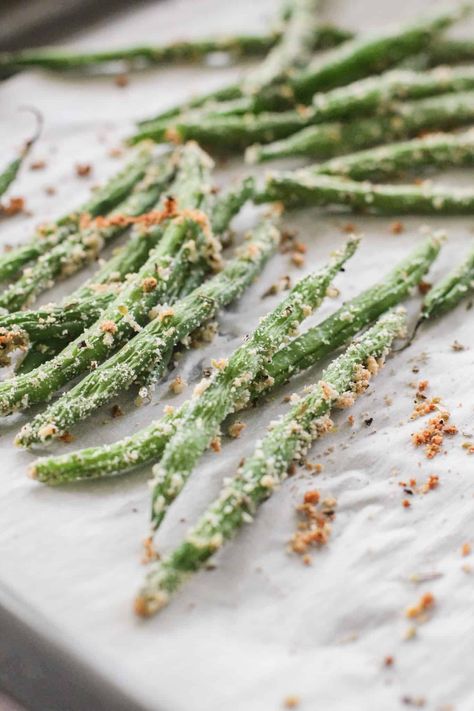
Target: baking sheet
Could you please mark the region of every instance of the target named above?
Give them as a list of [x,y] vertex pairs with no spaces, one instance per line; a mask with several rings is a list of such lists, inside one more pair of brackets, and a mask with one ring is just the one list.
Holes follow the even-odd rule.
[[[352,410],[355,426],[349,427],[346,413],[337,414],[338,432],[314,445],[309,458],[324,465],[318,478],[300,471],[263,507],[255,522],[221,553],[214,570],[199,573],[158,617],[145,623],[134,618],[130,604],[145,571],[140,562],[141,542],[147,532],[149,468],[113,481],[50,490],[26,479],[25,470],[33,455],[13,449],[11,436],[27,418],[21,414],[1,422],[0,579],[25,611],[25,619],[52,630],[51,636],[104,679],[148,709],[208,711],[274,711],[291,695],[299,697],[302,711],[319,707],[339,711],[389,710],[420,702],[433,711],[470,711],[474,706],[470,670],[474,648],[472,559],[461,557],[461,545],[474,541],[472,513],[474,459],[461,446],[473,433],[473,317],[464,303],[446,318],[421,331],[413,347],[393,358]],[[238,75],[238,69],[159,69],[131,76],[129,86],[119,89],[109,76],[90,80],[27,72],[0,85],[0,145],[2,157],[27,134],[32,121],[15,109],[29,102],[45,113],[45,132],[33,155],[48,162],[45,171],[24,171],[10,193],[25,195],[32,217],[19,216],[0,223],[1,242],[11,244],[27,238],[35,224],[64,213],[85,198],[91,186],[117,170],[121,162],[108,154],[130,130],[133,120],[170,105],[194,91],[208,90]],[[187,396],[211,357],[227,355],[277,300],[260,298],[269,285],[286,273],[296,278],[324,262],[332,249],[344,242],[343,225],[350,221],[365,234],[360,250],[337,281],[341,296],[324,304],[314,322],[376,280],[415,245],[423,219],[403,219],[403,234],[391,234],[391,219],[363,219],[304,210],[285,219],[309,248],[304,268],[296,270],[282,254],[275,257],[245,296],[220,316],[220,334],[211,347],[188,353],[179,370],[191,388],[179,397],[169,397],[167,380],[157,389],[152,404],[136,409],[133,392],[119,400],[126,416],[112,421],[109,407],[75,429],[76,441],[56,448],[60,452],[125,436],[159,415],[167,402],[177,403]],[[277,7],[272,1],[181,0],[161,3],[122,15],[76,38],[75,45],[95,47],[264,28]],[[246,413],[247,430],[239,440],[226,441],[221,453],[206,455],[156,537],[160,551],[170,550],[251,448],[267,423],[283,410],[282,395],[297,387],[292,383],[263,408]],[[415,424],[409,420],[415,394],[409,383],[427,378],[433,395],[441,396],[461,434],[447,442],[447,452],[430,462],[409,443]],[[295,506],[309,487],[337,497],[338,509],[329,546],[314,554],[310,568],[286,550],[296,525]],[[371,0],[333,2],[327,17],[352,27],[377,27],[390,20],[405,20],[431,3],[403,0],[392,6]],[[472,220],[435,219],[428,224],[446,230],[450,238],[429,279],[440,277],[472,244]],[[408,642],[405,609],[428,590],[438,601],[432,616]],[[438,490],[414,497],[409,510],[403,509],[399,480],[425,481],[430,473],[441,477]],[[219,183],[245,173],[243,165],[233,161],[217,169]],[[444,183],[472,183],[472,172],[442,175]],[[91,162],[92,177],[79,179],[73,170],[76,162]],[[252,224],[255,212],[249,209],[235,222],[239,232]],[[440,574],[428,583],[414,583],[412,575]],[[300,385],[316,379],[320,368],[298,379]],[[61,296],[63,287],[51,291],[43,301]],[[416,295],[408,304],[413,316],[419,300]],[[394,666],[384,669],[385,656],[394,656]],[[466,348],[456,352],[451,347],[455,339]],[[54,197],[45,193],[49,185],[57,188]],[[67,283],[73,289],[83,275]],[[70,698],[59,701],[69,709]]]

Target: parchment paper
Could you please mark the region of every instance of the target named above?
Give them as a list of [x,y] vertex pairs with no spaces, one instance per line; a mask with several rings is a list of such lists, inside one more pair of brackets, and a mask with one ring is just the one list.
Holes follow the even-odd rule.
[[[324,466],[319,477],[299,470],[261,510],[256,519],[218,556],[216,569],[198,574],[159,616],[145,623],[134,619],[131,602],[145,571],[140,562],[141,542],[147,532],[149,469],[112,481],[50,490],[26,479],[25,470],[33,455],[14,449],[11,438],[27,417],[18,415],[1,422],[0,579],[61,630],[67,644],[149,708],[170,711],[275,711],[290,694],[299,697],[302,711],[320,708],[335,711],[393,710],[418,703],[433,711],[473,710],[472,659],[474,654],[472,557],[461,557],[461,545],[473,541],[473,461],[461,443],[473,441],[473,318],[465,302],[449,316],[422,330],[411,348],[393,358],[353,409],[354,427],[347,423],[347,411],[337,415],[338,432],[316,443],[309,457]],[[45,115],[45,132],[33,155],[48,162],[45,171],[24,170],[9,194],[24,195],[32,214],[1,221],[0,236],[4,244],[28,239],[34,225],[80,204],[93,184],[118,169],[120,162],[107,154],[132,129],[132,122],[195,92],[225,83],[240,70],[199,68],[152,70],[131,77],[129,86],[119,89],[110,77],[84,79],[27,72],[0,84],[0,106],[2,162],[31,129],[31,118],[16,111],[21,104],[35,104]],[[189,381],[189,389],[178,398],[169,396],[167,380],[158,387],[151,405],[136,409],[132,391],[120,400],[126,416],[112,421],[109,407],[74,430],[75,442],[54,448],[62,452],[86,445],[116,440],[157,417],[167,402],[177,403],[188,395],[210,358],[228,354],[278,300],[260,296],[276,278],[289,273],[294,279],[321,264],[345,238],[341,226],[350,221],[366,235],[360,250],[337,281],[341,296],[326,302],[312,323],[379,278],[421,239],[418,230],[423,223],[446,229],[450,239],[428,280],[439,278],[472,244],[472,221],[403,219],[403,234],[393,235],[389,219],[363,219],[308,210],[288,216],[286,224],[297,229],[308,250],[305,266],[298,271],[282,254],[274,257],[260,279],[239,302],[220,315],[220,334],[211,347],[187,353],[178,372]],[[272,1],[179,0],[137,9],[94,28],[71,45],[95,47],[264,28],[278,6]],[[179,500],[174,504],[156,541],[160,550],[169,550],[218,491],[223,478],[234,473],[239,459],[249,453],[268,422],[284,409],[282,394],[319,377],[319,367],[275,395],[271,403],[243,415],[248,426],[240,440],[225,441],[222,452],[205,456]],[[429,394],[440,396],[461,433],[447,443],[445,452],[430,462],[410,444],[410,434],[422,424],[409,421],[415,391],[408,385],[421,379],[430,380]],[[311,567],[286,551],[297,522],[294,508],[309,487],[338,498],[337,514],[328,546],[314,553]],[[351,27],[367,28],[409,18],[432,3],[404,0],[390,5],[376,0],[336,1],[330,8],[329,18]],[[405,608],[429,590],[437,600],[431,617],[408,642]],[[439,489],[410,497],[411,508],[403,509],[400,481],[415,478],[421,485],[431,473],[440,476]],[[218,168],[219,183],[248,170],[237,161]],[[441,175],[443,182],[471,184],[472,173]],[[77,178],[74,163],[91,162],[92,177]],[[248,209],[235,223],[240,231],[253,223],[254,212]],[[63,286],[45,295],[43,302],[60,297],[66,290]],[[412,575],[439,574],[432,580],[416,584]],[[408,303],[413,319],[419,300],[417,295]],[[456,353],[451,346],[456,338],[466,348]],[[67,283],[70,290],[84,278],[84,273]],[[393,667],[384,668],[385,656],[394,656]],[[48,185],[57,188],[54,197],[45,194]]]

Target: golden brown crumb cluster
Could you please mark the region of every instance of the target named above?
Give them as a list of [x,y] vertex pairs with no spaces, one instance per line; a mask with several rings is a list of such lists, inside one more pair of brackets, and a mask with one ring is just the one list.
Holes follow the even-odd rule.
[[428,425],[419,431],[412,434],[412,443],[417,447],[424,446],[426,457],[430,459],[437,455],[441,450],[445,436],[454,436],[458,431],[455,425],[449,424],[450,414],[447,410],[440,407],[441,398],[437,397],[428,398],[425,392],[429,386],[428,380],[423,380],[418,383],[415,399],[415,406],[410,419],[416,419],[424,416],[430,413],[437,411],[437,415],[428,421]]
[[93,228],[101,229],[113,226],[122,227],[126,227],[137,224],[148,227],[160,224],[166,219],[178,216],[177,204],[173,198],[169,197],[166,202],[164,208],[160,210],[153,210],[137,216],[133,216],[121,214],[115,214],[110,217],[99,216],[93,219],[88,214],[83,214],[80,219],[80,229]]
[[443,411],[437,416],[428,420],[428,426],[412,435],[412,441],[415,446],[424,446],[426,457],[430,459],[437,455],[441,450],[445,436],[454,436],[458,431],[456,426],[448,423],[450,415],[447,411]]
[[187,383],[184,378],[180,376],[176,376],[171,382],[169,387],[170,391],[174,394],[180,394],[184,390],[187,385]]
[[27,350],[29,343],[28,337],[26,333],[20,330],[12,330],[0,329],[0,366],[6,366],[11,364],[11,353],[16,350],[19,349],[23,351]]
[[158,282],[156,278],[154,277],[148,277],[142,280],[141,287],[144,293],[149,293],[155,290],[157,286]]
[[246,427],[245,423],[241,422],[242,421],[237,420],[230,425],[228,429],[228,433],[230,437],[234,438],[238,438]]
[[105,320],[107,321],[103,321],[100,325],[100,330],[105,333],[115,333],[117,330],[117,326],[115,322],[111,320]]
[[20,213],[25,211],[26,204],[24,197],[11,197],[7,203],[1,205],[0,212],[7,217],[14,216]]
[[408,607],[405,614],[410,619],[415,619],[421,622],[427,620],[427,615],[434,607],[436,603],[435,598],[433,594],[428,592],[422,595],[417,603],[413,605]]
[[298,505],[296,509],[300,517],[300,521],[298,525],[298,529],[293,535],[290,542],[291,550],[294,552],[304,556],[303,561],[308,565],[311,561],[308,551],[310,547],[324,545],[328,542],[331,532],[331,522],[335,516],[335,510],[337,503],[334,498],[326,498],[321,501],[319,491],[313,489],[306,492],[304,496],[303,503]]
[[220,436],[216,436],[211,440],[210,447],[213,451],[217,453],[221,452],[221,440]]
[[390,230],[392,234],[397,235],[403,233],[405,228],[404,227],[403,223],[400,221],[395,221],[390,225]]
[[92,168],[91,164],[85,163],[78,163],[75,167],[75,171],[77,176],[82,177],[86,177],[90,175],[92,170]]

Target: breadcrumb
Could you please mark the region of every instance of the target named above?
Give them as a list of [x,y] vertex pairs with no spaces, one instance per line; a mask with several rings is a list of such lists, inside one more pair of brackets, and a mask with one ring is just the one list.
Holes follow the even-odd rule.
[[154,546],[153,536],[149,536],[143,540],[143,555],[141,560],[142,564],[148,564],[158,559],[159,555],[157,551]]
[[299,268],[303,267],[305,263],[305,259],[303,255],[299,252],[295,251],[291,253],[291,260],[294,265]]
[[421,489],[421,493],[425,494],[439,486],[439,477],[436,475],[429,475],[428,479],[426,483],[422,485]]
[[122,88],[128,86],[129,82],[129,78],[127,74],[123,73],[117,75],[114,79],[114,81],[117,87]]
[[37,159],[37,160],[31,162],[29,167],[31,171],[41,170],[45,168],[46,166],[46,161],[41,159]]
[[286,275],[282,277],[277,281],[273,284],[262,294],[262,298],[265,298],[269,296],[275,295],[281,292],[281,291],[285,291],[291,288],[291,280],[290,276]]
[[308,551],[310,547],[325,545],[328,541],[331,533],[331,527],[330,523],[333,519],[335,514],[336,500],[332,498],[326,498],[320,503],[320,495],[319,491],[313,489],[308,491],[304,494],[303,503],[298,505],[296,509],[300,516],[300,521],[298,525],[298,529],[293,535],[290,541],[290,547],[292,551],[300,555],[304,556],[303,561],[307,566],[311,561]]
[[347,234],[353,234],[357,232],[357,227],[352,223],[347,223],[341,226],[341,231]]
[[304,494],[304,498],[303,500],[305,504],[315,504],[319,503],[320,499],[320,492],[316,490],[309,490]]
[[111,320],[106,320],[100,324],[100,330],[105,333],[109,333],[114,334],[117,330],[117,326],[115,322]]
[[425,295],[429,292],[432,287],[430,283],[423,280],[418,283],[418,290],[421,295]]
[[237,420],[229,426],[228,431],[229,436],[233,438],[239,438],[243,430],[246,428],[246,424],[238,420]]
[[450,436],[454,436],[458,431],[456,426],[447,424],[450,417],[448,411],[443,411],[437,416],[429,420],[428,426],[412,435],[412,443],[417,447],[425,444],[425,453],[427,458],[430,459],[437,455],[441,450],[445,435]]
[[404,230],[404,226],[402,222],[400,221],[394,221],[390,226],[390,230],[392,234],[396,235],[400,234],[405,231]]
[[8,217],[14,216],[20,213],[25,211],[26,203],[24,197],[11,197],[7,204],[2,204],[1,209],[2,214]]
[[174,394],[180,394],[184,390],[187,385],[185,379],[180,376],[176,376],[171,382],[169,386],[169,390]]
[[167,307],[165,306],[159,309],[158,318],[160,321],[164,321],[166,318],[174,316],[175,313],[172,307]]
[[75,166],[75,171],[77,176],[80,177],[86,177],[90,175],[92,171],[92,167],[91,164],[87,163],[77,163]]
[[221,439],[218,435],[211,440],[210,446],[213,451],[217,453],[221,452]]
[[415,619],[422,620],[426,619],[426,613],[432,610],[436,603],[435,598],[433,594],[429,592],[422,594],[419,600],[416,604],[408,607],[405,614],[407,618],[411,619]]
[[156,278],[152,277],[148,277],[142,280],[141,287],[144,293],[149,293],[155,290],[157,286],[158,282]]

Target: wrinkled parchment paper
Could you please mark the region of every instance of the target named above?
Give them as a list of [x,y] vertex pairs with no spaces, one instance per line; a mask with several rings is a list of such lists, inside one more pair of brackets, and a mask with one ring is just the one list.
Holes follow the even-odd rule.
[[[309,459],[324,466],[319,477],[299,470],[261,510],[256,519],[218,556],[216,569],[197,574],[161,615],[145,623],[134,618],[131,602],[143,575],[141,542],[147,532],[149,468],[113,481],[49,490],[24,476],[32,454],[15,450],[10,441],[25,418],[24,414],[0,422],[1,471],[0,524],[0,575],[3,582],[60,630],[67,645],[149,708],[170,711],[271,711],[282,708],[286,696],[299,696],[302,711],[321,708],[337,711],[393,710],[425,700],[425,709],[467,711],[474,708],[471,672],[474,649],[472,557],[461,557],[461,545],[474,541],[473,506],[473,462],[461,443],[473,441],[473,317],[465,302],[446,318],[422,330],[411,348],[393,358],[352,410],[355,425],[349,426],[346,411],[336,415],[338,431],[315,444]],[[85,79],[28,71],[0,85],[1,161],[31,131],[31,118],[16,111],[21,104],[35,104],[45,115],[45,131],[31,158],[48,162],[44,171],[24,170],[9,194],[24,196],[33,215],[16,217],[0,222],[1,242],[14,244],[29,237],[34,225],[63,213],[85,199],[91,186],[116,171],[122,162],[108,154],[131,129],[133,121],[200,90],[208,90],[238,76],[239,68],[195,68],[152,70],[131,77],[128,87],[118,88],[110,77]],[[305,266],[298,271],[283,254],[274,257],[257,283],[219,318],[220,334],[210,347],[188,353],[175,373],[157,388],[152,404],[136,409],[133,391],[119,400],[126,416],[112,420],[109,406],[74,430],[75,442],[54,448],[60,452],[120,438],[159,416],[166,402],[176,404],[187,396],[211,357],[228,355],[278,298],[261,299],[268,286],[285,273],[296,279],[324,261],[345,238],[341,226],[351,221],[365,236],[359,251],[336,281],[341,295],[326,302],[312,323],[379,278],[421,239],[418,230],[427,220],[403,219],[404,231],[396,236],[389,230],[392,220],[323,214],[308,209],[287,217],[286,225],[296,229],[308,249]],[[265,28],[278,5],[271,1],[178,0],[136,9],[97,26],[70,44],[93,47]],[[248,426],[240,440],[226,440],[221,453],[206,455],[157,536],[158,549],[168,551],[220,488],[221,479],[234,473],[239,459],[249,453],[268,422],[284,409],[282,395],[320,376],[318,367],[276,395],[266,406],[244,414]],[[337,513],[329,545],[314,553],[311,567],[286,549],[297,522],[294,507],[310,487],[337,498]],[[441,397],[460,433],[447,442],[446,452],[431,461],[412,446],[409,435],[423,423],[409,421],[415,392],[409,383],[429,379],[429,394]],[[327,17],[352,27],[378,27],[387,21],[407,19],[431,3],[405,0],[392,5],[374,0],[335,1]],[[450,239],[427,280],[439,278],[471,246],[471,219],[428,220],[433,227],[446,229]],[[426,591],[437,598],[432,615],[411,640],[405,640],[410,623],[403,612]],[[403,509],[400,481],[415,478],[421,485],[431,473],[440,476],[439,489],[410,497],[411,508]],[[243,163],[234,160],[217,171],[218,182],[246,173]],[[178,371],[190,384],[180,397],[169,396],[168,383]],[[472,183],[472,173],[441,175],[445,183]],[[253,223],[254,211],[247,209],[234,225],[239,233]],[[91,178],[77,178],[73,168],[78,161],[92,164]],[[63,285],[44,296],[44,302],[65,294]],[[413,321],[420,298],[416,295],[408,304]],[[71,289],[84,277],[84,272],[67,283]],[[390,669],[383,666],[387,654],[395,659]],[[456,338],[465,350],[451,349]]]

